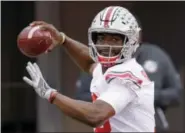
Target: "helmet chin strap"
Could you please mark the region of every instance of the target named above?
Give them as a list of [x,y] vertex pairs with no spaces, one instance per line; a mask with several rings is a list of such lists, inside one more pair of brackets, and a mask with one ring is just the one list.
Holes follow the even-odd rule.
[[103,67],[108,68],[113,66],[116,65],[116,61],[119,57],[119,55],[112,57],[107,57],[103,56],[98,53],[98,61]]

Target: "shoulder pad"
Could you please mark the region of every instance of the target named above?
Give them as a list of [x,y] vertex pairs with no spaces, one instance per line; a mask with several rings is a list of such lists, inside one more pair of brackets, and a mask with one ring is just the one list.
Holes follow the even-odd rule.
[[141,86],[142,82],[143,83],[142,79],[141,79],[137,77],[130,71],[120,72],[115,71],[111,71],[105,74],[105,79],[107,83],[110,83],[113,79],[117,79],[121,82],[124,83],[126,81],[131,81],[135,84],[139,86]]

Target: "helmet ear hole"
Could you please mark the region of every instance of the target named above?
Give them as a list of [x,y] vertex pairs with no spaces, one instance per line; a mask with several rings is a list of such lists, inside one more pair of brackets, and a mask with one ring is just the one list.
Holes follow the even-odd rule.
[[92,46],[92,53],[95,58],[97,55],[97,53],[96,53],[94,48]]
[[125,44],[129,41],[128,37],[125,36],[124,40],[124,44]]
[[122,54],[120,58],[120,59],[124,59],[124,55]]
[[95,45],[97,42],[97,36],[98,36],[97,32],[92,32],[91,35],[92,40]]
[[97,53],[94,47],[93,46],[89,46],[90,52],[91,57],[94,59],[97,57]]

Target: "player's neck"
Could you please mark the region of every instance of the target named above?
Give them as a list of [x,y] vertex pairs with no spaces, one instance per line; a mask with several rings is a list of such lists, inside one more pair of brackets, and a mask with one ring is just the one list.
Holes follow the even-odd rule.
[[108,68],[106,68],[102,66],[102,73],[104,74]]
[[102,65],[102,74],[104,74],[107,70],[109,68],[115,66],[115,64],[113,65]]
[[104,74],[107,70],[107,69],[111,67],[108,67],[102,66],[102,74]]

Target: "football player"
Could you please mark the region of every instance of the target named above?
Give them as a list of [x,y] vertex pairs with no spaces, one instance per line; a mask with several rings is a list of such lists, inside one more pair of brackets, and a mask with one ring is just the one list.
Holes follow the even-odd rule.
[[23,77],[24,81],[33,87],[39,96],[58,106],[61,110],[63,112],[69,116],[93,127],[95,132],[153,132],[155,127],[154,112],[154,84],[147,76],[143,68],[137,62],[133,56],[139,46],[140,34],[141,30],[136,19],[130,11],[125,8],[117,6],[111,6],[105,8],[96,15],[88,31],[89,41],[89,47],[79,42],[74,40],[63,33],[58,31],[53,25],[40,21],[31,22],[31,26],[39,25],[43,30],[47,30],[52,33],[53,41],[53,45],[48,49],[50,50],[59,45],[63,47],[78,65],[80,67],[85,71],[92,75],[93,77],[90,88],[92,95],[93,103],[72,99],[58,92],[47,84],[37,64],[29,62],[28,63],[26,68],[31,78]]

